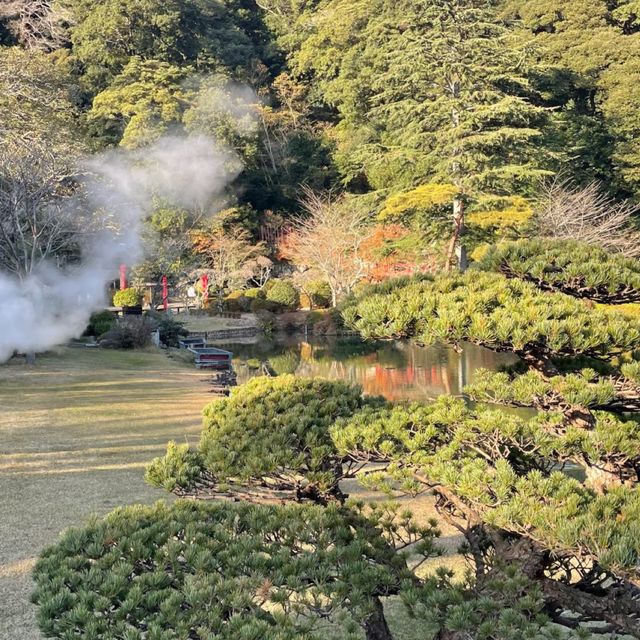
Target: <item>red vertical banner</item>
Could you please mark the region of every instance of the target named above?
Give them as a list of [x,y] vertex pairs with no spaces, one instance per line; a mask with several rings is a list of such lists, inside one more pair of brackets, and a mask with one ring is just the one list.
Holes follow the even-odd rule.
[[203,306],[208,300],[209,275],[205,274],[201,276],[202,294]]
[[119,268],[120,280],[120,289],[122,290],[127,288],[127,268],[125,264],[121,264]]
[[162,284],[162,298],[164,311],[167,312],[168,310],[168,284],[166,276],[162,276],[161,282]]

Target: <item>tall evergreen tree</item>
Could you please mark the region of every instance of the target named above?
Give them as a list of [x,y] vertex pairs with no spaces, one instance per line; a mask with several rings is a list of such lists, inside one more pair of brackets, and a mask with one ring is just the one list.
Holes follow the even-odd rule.
[[524,30],[523,38],[535,44],[536,64],[536,85],[555,112],[553,136],[563,140],[568,156],[568,169],[576,178],[587,182],[596,179],[605,183],[612,191],[625,194],[638,192],[640,153],[638,142],[637,93],[637,60],[640,53],[640,33],[637,16],[640,11],[635,0],[506,0],[504,15],[516,20]]
[[[449,248],[450,257],[463,226],[463,201],[465,195],[527,193],[552,166],[552,154],[542,152],[538,143],[548,114],[539,106],[526,78],[525,54],[511,37],[508,26],[499,22],[496,3],[485,0],[428,0],[394,3],[379,0],[374,7],[332,0],[322,5],[305,26],[313,33],[293,56],[296,72],[313,72],[319,80],[324,99],[337,108],[343,121],[338,125],[338,137],[351,165],[345,177],[354,179],[359,169],[370,187],[394,190],[427,182],[454,183],[460,192],[454,203],[454,232]],[[342,55],[335,50],[347,47]],[[355,139],[346,146],[347,137]]]

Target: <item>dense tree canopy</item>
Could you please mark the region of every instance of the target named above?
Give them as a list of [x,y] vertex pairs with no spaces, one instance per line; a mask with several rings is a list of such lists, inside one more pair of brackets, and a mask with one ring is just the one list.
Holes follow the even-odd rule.
[[[56,136],[58,143],[77,146],[85,132],[92,147],[144,147],[166,133],[206,134],[232,149],[244,167],[234,182],[230,204],[249,205],[251,234],[272,210],[286,219],[301,211],[300,184],[318,190],[345,189],[361,198],[372,219],[409,224],[432,255],[449,239],[449,258],[467,224],[467,246],[522,230],[531,213],[540,178],[563,169],[580,185],[598,178],[612,195],[636,195],[637,145],[635,62],[639,36],[632,2],[565,3],[558,0],[531,3],[527,0],[389,2],[242,0],[160,2],[156,0],[40,1],[35,5],[15,0],[0,14],[3,79],[0,112],[3,131]],[[448,195],[434,208],[426,192],[436,189]],[[451,206],[456,224],[451,238]]]
[[616,0],[612,2],[580,0],[569,2],[562,0],[505,0],[505,10],[510,17],[518,18],[523,29],[523,37],[533,41],[538,63],[537,81],[550,103],[560,109],[558,125],[569,146],[571,172],[609,181],[614,180],[622,191],[634,191],[637,187],[638,150],[637,145],[637,119],[628,112],[629,105],[634,104],[637,87],[635,66],[640,45],[640,33],[637,27],[637,8],[633,1]]

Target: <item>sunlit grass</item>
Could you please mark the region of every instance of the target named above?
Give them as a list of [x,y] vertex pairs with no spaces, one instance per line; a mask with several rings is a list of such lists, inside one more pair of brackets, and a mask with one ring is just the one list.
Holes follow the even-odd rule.
[[196,443],[200,432],[202,407],[212,399],[203,380],[207,376],[179,358],[167,358],[166,353],[156,350],[130,352],[65,348],[39,357],[35,366],[27,367],[19,358],[0,366],[0,478],[2,515],[0,528],[0,639],[33,640],[41,638],[35,623],[34,608],[27,603],[31,589],[30,570],[42,547],[55,541],[60,531],[70,526],[82,524],[93,512],[103,514],[120,505],[171,497],[146,485],[143,480],[144,464],[162,453],[169,438]]

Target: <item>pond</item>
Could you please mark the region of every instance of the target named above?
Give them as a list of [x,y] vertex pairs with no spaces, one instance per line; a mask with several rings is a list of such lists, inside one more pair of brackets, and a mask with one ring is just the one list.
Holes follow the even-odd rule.
[[379,343],[368,343],[356,340],[330,337],[305,339],[300,336],[281,336],[276,338],[234,342],[217,342],[216,346],[232,351],[239,385],[254,376],[263,375],[266,366],[273,374],[291,373],[301,376],[346,380],[359,383],[366,394],[384,396],[390,400],[426,400],[445,394],[461,395],[465,385],[472,383],[479,369],[496,370],[515,361],[513,355],[496,353],[471,344],[465,344],[459,354],[451,347],[442,345],[420,347],[412,343],[400,341]]

